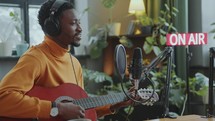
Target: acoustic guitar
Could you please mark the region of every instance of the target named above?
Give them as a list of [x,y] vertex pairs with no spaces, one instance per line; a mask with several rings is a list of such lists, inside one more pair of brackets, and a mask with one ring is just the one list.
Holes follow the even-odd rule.
[[[47,88],[48,87],[34,86],[27,94],[27,95],[40,98],[40,99],[45,100],[60,102],[65,101],[73,102],[73,103],[81,106],[86,110],[85,113],[86,118],[93,120],[91,121],[96,121],[97,117],[96,118],[96,113],[94,109],[96,107],[103,106],[109,104],[113,104],[124,101],[128,99],[126,95],[123,93],[115,93],[107,95],[94,97],[88,97],[87,93],[80,87],[74,84],[66,83],[57,87]],[[144,100],[151,99],[147,102],[142,104],[147,105],[151,105],[158,100],[158,96],[157,93],[152,93],[152,91],[148,89],[142,89],[138,90],[138,95]],[[55,117],[57,118],[41,119],[37,119],[39,120],[33,119],[22,119],[4,118],[0,118],[0,121],[65,121],[59,117]]]

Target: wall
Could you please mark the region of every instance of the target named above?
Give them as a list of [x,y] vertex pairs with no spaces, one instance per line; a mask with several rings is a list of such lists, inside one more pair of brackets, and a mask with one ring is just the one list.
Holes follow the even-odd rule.
[[209,33],[212,29],[211,23],[215,22],[215,13],[214,15],[215,7],[214,8],[215,1],[213,0],[204,0],[204,2],[201,0],[189,0],[189,32],[204,32],[208,33],[208,43],[207,45],[199,46],[190,46],[190,50],[193,54],[190,64],[192,66],[201,66],[205,67],[209,65],[209,48],[211,47],[215,47],[215,41],[213,38],[213,34]]
[[[109,17],[111,10],[104,7],[103,6],[101,3],[101,0],[89,0],[88,3],[89,9],[90,7],[89,11],[88,16],[89,14],[88,20],[89,18],[89,26],[90,28],[97,24],[100,25],[104,25],[104,24],[109,22]],[[120,34],[125,34],[127,30],[128,24],[131,19],[133,19],[133,16],[128,16],[128,9],[130,1],[131,0],[117,0],[115,5],[113,9],[112,8],[113,22],[120,22],[121,24],[121,30]]]
[[85,55],[86,53],[85,46],[88,46],[88,38],[89,40],[88,35],[89,28],[88,25],[89,27],[88,22],[88,12],[84,12],[85,9],[88,8],[88,0],[75,0],[75,5],[76,9],[78,12],[81,25],[82,29],[82,33],[81,37],[82,37],[81,41],[81,45],[78,47],[74,47],[75,54],[78,55]]
[[87,53],[87,47],[89,44],[89,30],[90,30],[97,25],[98,25],[101,27],[108,23],[109,23],[109,18],[110,14],[112,14],[113,22],[120,22],[121,24],[120,34],[125,34],[127,31],[128,24],[130,21],[130,20],[134,19],[134,16],[128,16],[128,9],[130,1],[131,0],[117,0],[115,5],[113,9],[111,10],[106,8],[102,5],[101,0],[79,0],[75,0],[76,8],[81,15],[84,10],[84,9],[89,8],[89,10],[83,14],[83,15],[80,20],[81,20],[82,34],[81,46],[79,47],[75,47],[75,54],[78,55],[83,55]]
[[9,59],[5,60],[6,59],[0,59],[0,81],[3,77],[4,76],[13,68],[13,67],[16,63],[18,59],[19,58],[15,59],[11,59],[7,60]]

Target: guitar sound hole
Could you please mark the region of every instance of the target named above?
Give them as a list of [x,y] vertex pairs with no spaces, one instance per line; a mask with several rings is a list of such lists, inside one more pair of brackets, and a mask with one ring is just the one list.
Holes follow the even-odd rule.
[[58,103],[63,102],[72,102],[74,99],[68,96],[61,96],[59,97],[54,101]]

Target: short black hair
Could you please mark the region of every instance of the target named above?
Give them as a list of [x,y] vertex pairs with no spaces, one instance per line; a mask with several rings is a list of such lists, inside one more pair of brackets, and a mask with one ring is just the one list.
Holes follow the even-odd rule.
[[[51,9],[52,6],[56,0],[48,0],[42,4],[40,9],[38,13],[38,21],[43,31],[44,31],[44,23],[47,18],[49,18],[49,17],[51,13],[50,9]],[[67,10],[68,9],[74,9],[74,5],[68,1],[69,2],[67,2],[61,6],[55,14],[56,15],[54,16],[59,18],[63,11]]]

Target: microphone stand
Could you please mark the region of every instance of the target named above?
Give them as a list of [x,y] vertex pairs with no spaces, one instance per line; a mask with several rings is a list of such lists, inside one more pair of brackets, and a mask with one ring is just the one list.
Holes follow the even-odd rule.
[[173,48],[171,47],[167,47],[153,60],[152,61],[144,70],[146,75],[148,75],[149,72],[154,68],[161,62],[165,59],[168,58],[167,63],[168,63],[167,68],[166,81],[164,93],[162,97],[162,100],[164,104],[163,107],[164,105],[164,109],[163,116],[161,117],[175,118],[177,117],[170,116],[169,113],[169,89],[171,77],[172,64],[173,52]]
[[208,102],[209,106],[208,104],[207,114],[207,117],[213,117],[214,113],[213,115],[214,111],[214,107],[212,106],[214,106],[213,91],[213,77],[214,69],[213,71],[214,66],[214,62],[215,48],[213,47],[211,48],[210,49],[210,63],[209,68],[210,72],[209,81],[209,90],[208,94],[209,92],[209,96],[208,100],[209,98]]

